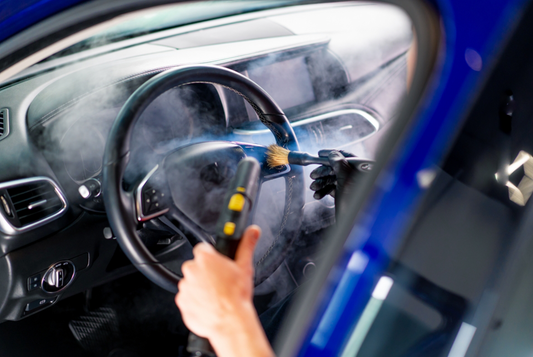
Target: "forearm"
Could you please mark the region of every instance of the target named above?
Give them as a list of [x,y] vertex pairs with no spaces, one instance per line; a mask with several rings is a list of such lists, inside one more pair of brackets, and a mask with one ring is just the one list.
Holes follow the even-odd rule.
[[263,330],[256,312],[252,304],[245,304],[239,312],[233,316],[229,326],[221,329],[220,333],[216,334],[216,337],[211,338],[210,341],[217,354],[218,357],[275,357],[274,353]]

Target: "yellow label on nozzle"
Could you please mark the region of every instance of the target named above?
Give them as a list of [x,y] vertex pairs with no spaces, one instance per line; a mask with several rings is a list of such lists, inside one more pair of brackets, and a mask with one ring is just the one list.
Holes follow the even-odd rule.
[[237,187],[236,191],[237,190],[239,192],[244,192],[242,193],[246,192],[246,189],[244,187]]
[[225,234],[229,236],[233,235],[235,231],[235,227],[236,227],[235,223],[231,222],[226,222],[223,229],[224,233]]
[[245,204],[245,198],[242,194],[236,193],[231,198],[228,205],[228,208],[233,211],[240,212],[242,211]]

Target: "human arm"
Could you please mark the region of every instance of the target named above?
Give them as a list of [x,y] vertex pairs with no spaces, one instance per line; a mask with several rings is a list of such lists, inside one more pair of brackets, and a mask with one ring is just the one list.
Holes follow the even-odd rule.
[[203,243],[198,244],[193,248],[194,259],[183,263],[182,270],[184,277],[178,284],[179,291],[175,299],[177,305],[181,312],[184,323],[194,333],[209,340],[218,357],[237,357],[241,356],[254,357],[273,357],[274,354],[263,330],[252,301],[253,295],[253,251],[261,233],[259,227],[254,225],[247,228],[238,247],[234,261],[217,252],[211,245]]

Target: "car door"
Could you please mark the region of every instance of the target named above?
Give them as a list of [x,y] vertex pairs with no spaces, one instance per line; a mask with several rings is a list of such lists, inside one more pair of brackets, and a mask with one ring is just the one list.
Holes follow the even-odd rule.
[[[416,69],[410,93],[403,106],[399,119],[387,138],[372,174],[360,181],[349,210],[342,217],[337,228],[333,233],[325,264],[320,270],[313,285],[304,297],[299,312],[294,312],[294,322],[286,327],[290,332],[280,346],[282,355],[355,355],[359,349],[354,333],[361,330],[359,322],[367,309],[372,293],[379,287],[387,291],[392,286],[389,280],[381,278],[391,262],[390,257],[398,250],[415,210],[424,192],[434,180],[433,164],[438,161],[468,107],[468,99],[472,97],[490,61],[490,47],[498,48],[502,42],[495,34],[505,34],[504,28],[512,14],[516,13],[519,2],[484,6],[480,3],[466,7],[455,1],[440,1],[432,11],[423,2],[406,3],[405,9],[412,18],[419,46]],[[31,64],[50,55],[50,44],[60,44],[55,50],[73,43],[76,39],[68,36],[84,30],[99,22],[153,4],[116,2],[116,7],[100,2],[88,3],[55,1],[53,6],[46,6],[45,2],[25,3],[4,3],[12,12],[0,25],[4,26],[0,78],[4,81]],[[408,294],[420,295],[433,286],[415,274],[404,284]],[[333,118],[320,113],[301,125],[302,135],[316,133],[311,125]],[[46,23],[49,16],[62,16],[70,11],[79,13],[65,22]],[[239,135],[260,135],[255,128],[236,128]],[[245,68],[251,76],[261,82],[261,73],[254,73],[254,68]],[[41,29],[39,36],[32,32],[23,33],[34,24]],[[478,19],[478,32],[471,33],[471,19]],[[480,8],[484,9],[485,19],[480,19],[472,14]],[[420,281],[421,289],[409,290],[413,279]],[[376,294],[374,301],[384,301],[387,293]],[[410,274],[409,270],[395,265],[395,271]],[[340,129],[346,126],[340,118],[334,127]],[[452,325],[450,337],[460,326]],[[438,19],[443,27],[441,37]]]

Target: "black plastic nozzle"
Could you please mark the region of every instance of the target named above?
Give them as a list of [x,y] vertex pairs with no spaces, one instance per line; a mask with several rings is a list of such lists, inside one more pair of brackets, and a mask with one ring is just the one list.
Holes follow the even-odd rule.
[[[216,229],[216,235],[217,239],[215,247],[220,253],[232,259],[234,259],[239,244],[244,231],[248,225],[249,215],[251,212],[258,192],[260,181],[260,166],[257,160],[251,157],[246,157],[239,162],[235,176],[231,180],[217,224]],[[197,357],[204,356],[211,357],[215,356],[215,352],[207,339],[198,336],[191,332],[189,336],[187,350],[193,356]]]

